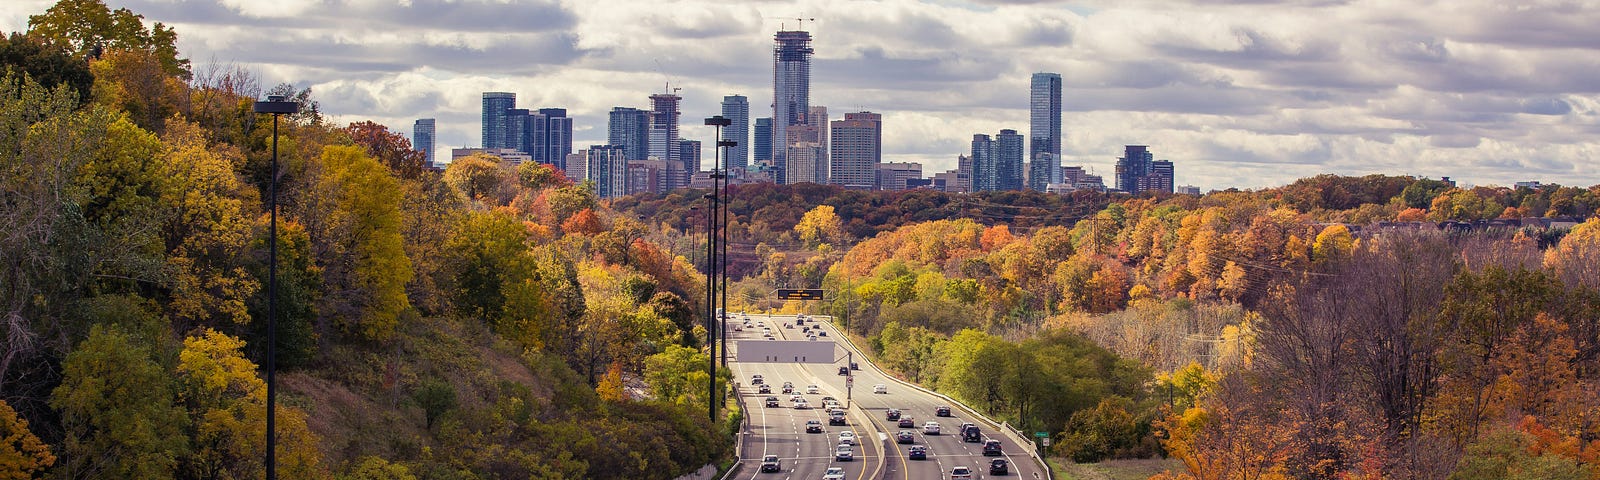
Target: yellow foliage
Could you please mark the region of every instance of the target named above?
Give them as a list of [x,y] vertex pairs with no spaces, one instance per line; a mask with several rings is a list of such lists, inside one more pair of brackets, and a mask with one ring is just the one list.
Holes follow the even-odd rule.
[[49,447],[28,429],[28,422],[18,416],[16,411],[9,406],[4,400],[0,400],[0,480],[25,480],[33,478],[54,464],[56,460]]

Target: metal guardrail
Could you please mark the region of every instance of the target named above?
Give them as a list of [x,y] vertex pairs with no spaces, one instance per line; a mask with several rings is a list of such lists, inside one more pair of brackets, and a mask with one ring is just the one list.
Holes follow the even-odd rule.
[[[1030,455],[1045,473],[1047,479],[1054,479],[1053,471],[1039,450],[1039,446],[1024,434],[1004,422],[998,423],[965,404],[946,395],[901,379],[884,371],[873,362],[868,361],[868,364],[884,376],[895,382],[940,398],[961,409],[992,428],[1009,436],[1019,445],[1027,445]],[[850,348],[859,352],[863,351],[850,340],[848,332],[840,333],[838,326],[834,324],[834,329]],[[830,320],[830,325],[833,325],[831,316],[827,316]]]
[[734,384],[730,390],[740,408],[741,414],[741,421],[740,430],[735,437],[735,461],[722,476],[718,480],[726,480],[741,470],[744,464],[743,449],[746,432],[750,431],[750,412],[747,407],[742,395],[739,394],[738,385]]

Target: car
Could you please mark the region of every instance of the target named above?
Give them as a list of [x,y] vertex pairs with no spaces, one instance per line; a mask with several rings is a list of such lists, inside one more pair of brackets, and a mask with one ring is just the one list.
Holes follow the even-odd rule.
[[772,393],[771,386],[763,384],[758,386],[758,394],[768,394]]
[[849,366],[851,370],[860,370],[859,364],[856,362],[851,362],[850,361]]
[[793,325],[789,323],[785,323],[784,326],[784,328],[789,329],[793,329],[794,327]]
[[842,410],[835,410],[830,412],[829,423],[830,425],[841,426],[848,425],[845,414]]
[[760,468],[761,473],[775,473],[781,471],[781,463],[778,456],[774,455],[764,455]]
[[849,371],[848,367],[844,366],[842,366],[838,368],[838,375],[849,375]]
[[782,393],[787,394],[793,394],[795,390],[794,389],[791,385],[786,385],[782,387]]
[[908,430],[900,430],[895,435],[896,442],[900,444],[912,444],[915,438],[913,432]]
[[1009,470],[1007,460],[998,458],[991,460],[989,468],[989,472],[991,475],[1002,476],[1009,474]]
[[837,446],[835,456],[836,461],[853,461],[853,448],[849,445],[841,445]]
[[908,448],[908,460],[926,460],[927,456],[927,447],[920,445],[913,445]]
[[813,419],[806,422],[806,427],[805,429],[806,433],[823,433],[823,427],[821,422],[817,420]]
[[973,477],[970,468],[963,466],[957,466],[952,469],[950,476],[950,480],[972,480]]
[[805,323],[805,317],[801,316],[798,316],[795,321],[796,324],[800,325],[804,325]]
[[886,412],[886,419],[891,421],[898,420],[902,416],[902,412],[898,409],[894,408],[889,408]]
[[744,327],[740,325],[736,324],[735,323],[733,330],[736,332],[742,332]]
[[838,400],[833,397],[829,396],[824,396],[820,399],[824,402],[837,401],[835,400]]
[[957,430],[962,436],[963,441],[969,443],[977,443],[982,441],[982,436],[981,431],[978,426],[970,423],[963,423]]
[[765,403],[764,403],[766,407],[780,407],[779,399],[774,396],[770,396],[765,398]]
[[875,384],[873,387],[873,393],[878,394],[887,394],[887,386],[884,384]]
[[830,411],[830,414],[833,409],[838,409],[842,410],[842,408],[838,402],[834,400],[823,400],[824,408]]
[[984,456],[999,456],[1003,455],[1002,450],[1002,444],[999,440],[993,439],[987,439],[984,443],[982,450]]
[[924,434],[929,435],[940,435],[940,424],[933,421],[928,421],[923,426],[923,430]]
[[820,389],[818,385],[813,384],[811,385],[807,385],[805,390],[807,394],[820,394]]
[[793,403],[793,408],[798,410],[802,410],[811,408],[809,404],[802,399]]
[[838,437],[840,444],[845,445],[854,445],[856,442],[856,437],[853,431],[846,430],[841,432]]
[[774,338],[770,332],[763,332],[763,337],[768,339],[772,339]]
[[802,333],[806,333],[810,331],[812,327],[808,326],[802,326],[801,329]]
[[826,331],[819,330],[818,333],[819,336],[827,336],[827,335]]
[[807,339],[809,341],[817,341],[817,337],[813,336],[808,336]]
[[947,406],[940,406],[935,408],[935,415],[941,417],[952,417],[951,408]]
[[764,384],[764,377],[759,374],[754,374],[751,378],[751,384]]
[[829,467],[824,473],[823,480],[845,480],[846,474],[843,468],[839,467]]
[[792,402],[800,402],[805,401],[804,397],[796,394],[797,395],[791,395],[790,400]]
[[915,420],[911,417],[901,417],[898,422],[897,426],[901,428],[916,428]]

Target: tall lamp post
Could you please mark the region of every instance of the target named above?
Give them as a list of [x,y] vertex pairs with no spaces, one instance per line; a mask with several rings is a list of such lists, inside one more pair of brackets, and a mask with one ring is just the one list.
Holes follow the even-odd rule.
[[275,358],[276,340],[275,336],[276,276],[277,259],[276,238],[277,217],[278,143],[278,128],[280,115],[298,113],[298,102],[286,101],[284,96],[272,95],[265,101],[254,102],[254,112],[260,114],[272,114],[273,121],[272,155],[269,170],[269,186],[268,205],[270,213],[269,234],[269,270],[268,293],[266,381],[267,385],[266,402],[266,439],[265,468],[267,480],[276,480],[275,449]]
[[[717,240],[721,232],[717,229],[722,200],[720,196],[720,182],[723,175],[719,173],[721,157],[719,148],[714,147],[714,160],[711,173],[713,192],[709,195],[712,209],[709,213],[708,232],[708,250],[709,258],[707,272],[707,294],[708,312],[712,318],[707,337],[713,338],[709,360],[711,376],[711,387],[708,401],[710,405],[711,419],[715,421],[715,413],[717,406],[726,401],[716,390],[715,372],[718,359],[718,347],[715,340],[719,335],[722,339],[721,354],[724,359],[724,367],[727,346],[725,330],[719,334],[717,330],[726,328],[725,320],[717,317],[716,306],[716,279],[718,275]],[[731,120],[719,115],[704,119],[704,124],[715,128],[715,145],[721,145],[721,128],[731,125]]]

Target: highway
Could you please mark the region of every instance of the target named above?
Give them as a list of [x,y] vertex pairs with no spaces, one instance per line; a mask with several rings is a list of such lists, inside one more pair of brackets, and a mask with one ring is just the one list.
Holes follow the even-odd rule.
[[[842,467],[850,480],[883,479],[945,479],[957,465],[970,467],[973,478],[1044,478],[1044,474],[1024,448],[983,421],[973,418],[966,409],[930,394],[893,381],[856,351],[854,358],[861,369],[854,371],[853,390],[846,392],[846,377],[838,374],[839,367],[845,366],[849,344],[841,339],[837,330],[826,322],[807,319],[805,326],[822,329],[827,333],[816,341],[834,342],[837,355],[833,364],[749,363],[730,360],[729,365],[746,407],[750,428],[744,437],[743,466],[733,479],[821,479],[829,467]],[[733,314],[729,334],[735,352],[740,342],[761,342],[763,327],[770,328],[776,340],[806,340],[794,316],[747,315],[751,326],[740,332],[732,331],[731,325],[743,325],[743,315]],[[983,456],[981,443],[962,442],[957,427],[968,422],[980,425],[984,438],[1002,441],[1002,456]],[[821,404],[828,395],[847,405],[848,426],[831,426]],[[853,431],[858,438],[853,461],[837,461],[834,454],[841,430]],[[812,408],[794,410],[791,395],[781,393],[783,382],[790,382]],[[915,427],[903,429],[885,417],[890,407],[913,419]],[[778,455],[782,471],[775,473],[760,473],[759,468],[764,455]],[[1005,476],[990,475],[990,462],[998,457],[1007,460],[1009,471]],[[927,460],[907,460],[911,445],[927,446]],[[774,393],[761,395],[750,381],[759,373]],[[912,431],[913,444],[898,444],[893,436],[901,430]],[[822,421],[824,433],[805,433],[806,420]],[[924,434],[923,425],[930,420],[940,424],[941,435]],[[951,406],[951,417],[936,417],[935,408]],[[778,397],[780,406],[774,409],[763,405],[768,396]],[[872,394],[876,384],[885,384],[887,393]],[[807,385],[818,385],[819,393],[805,394]]]

